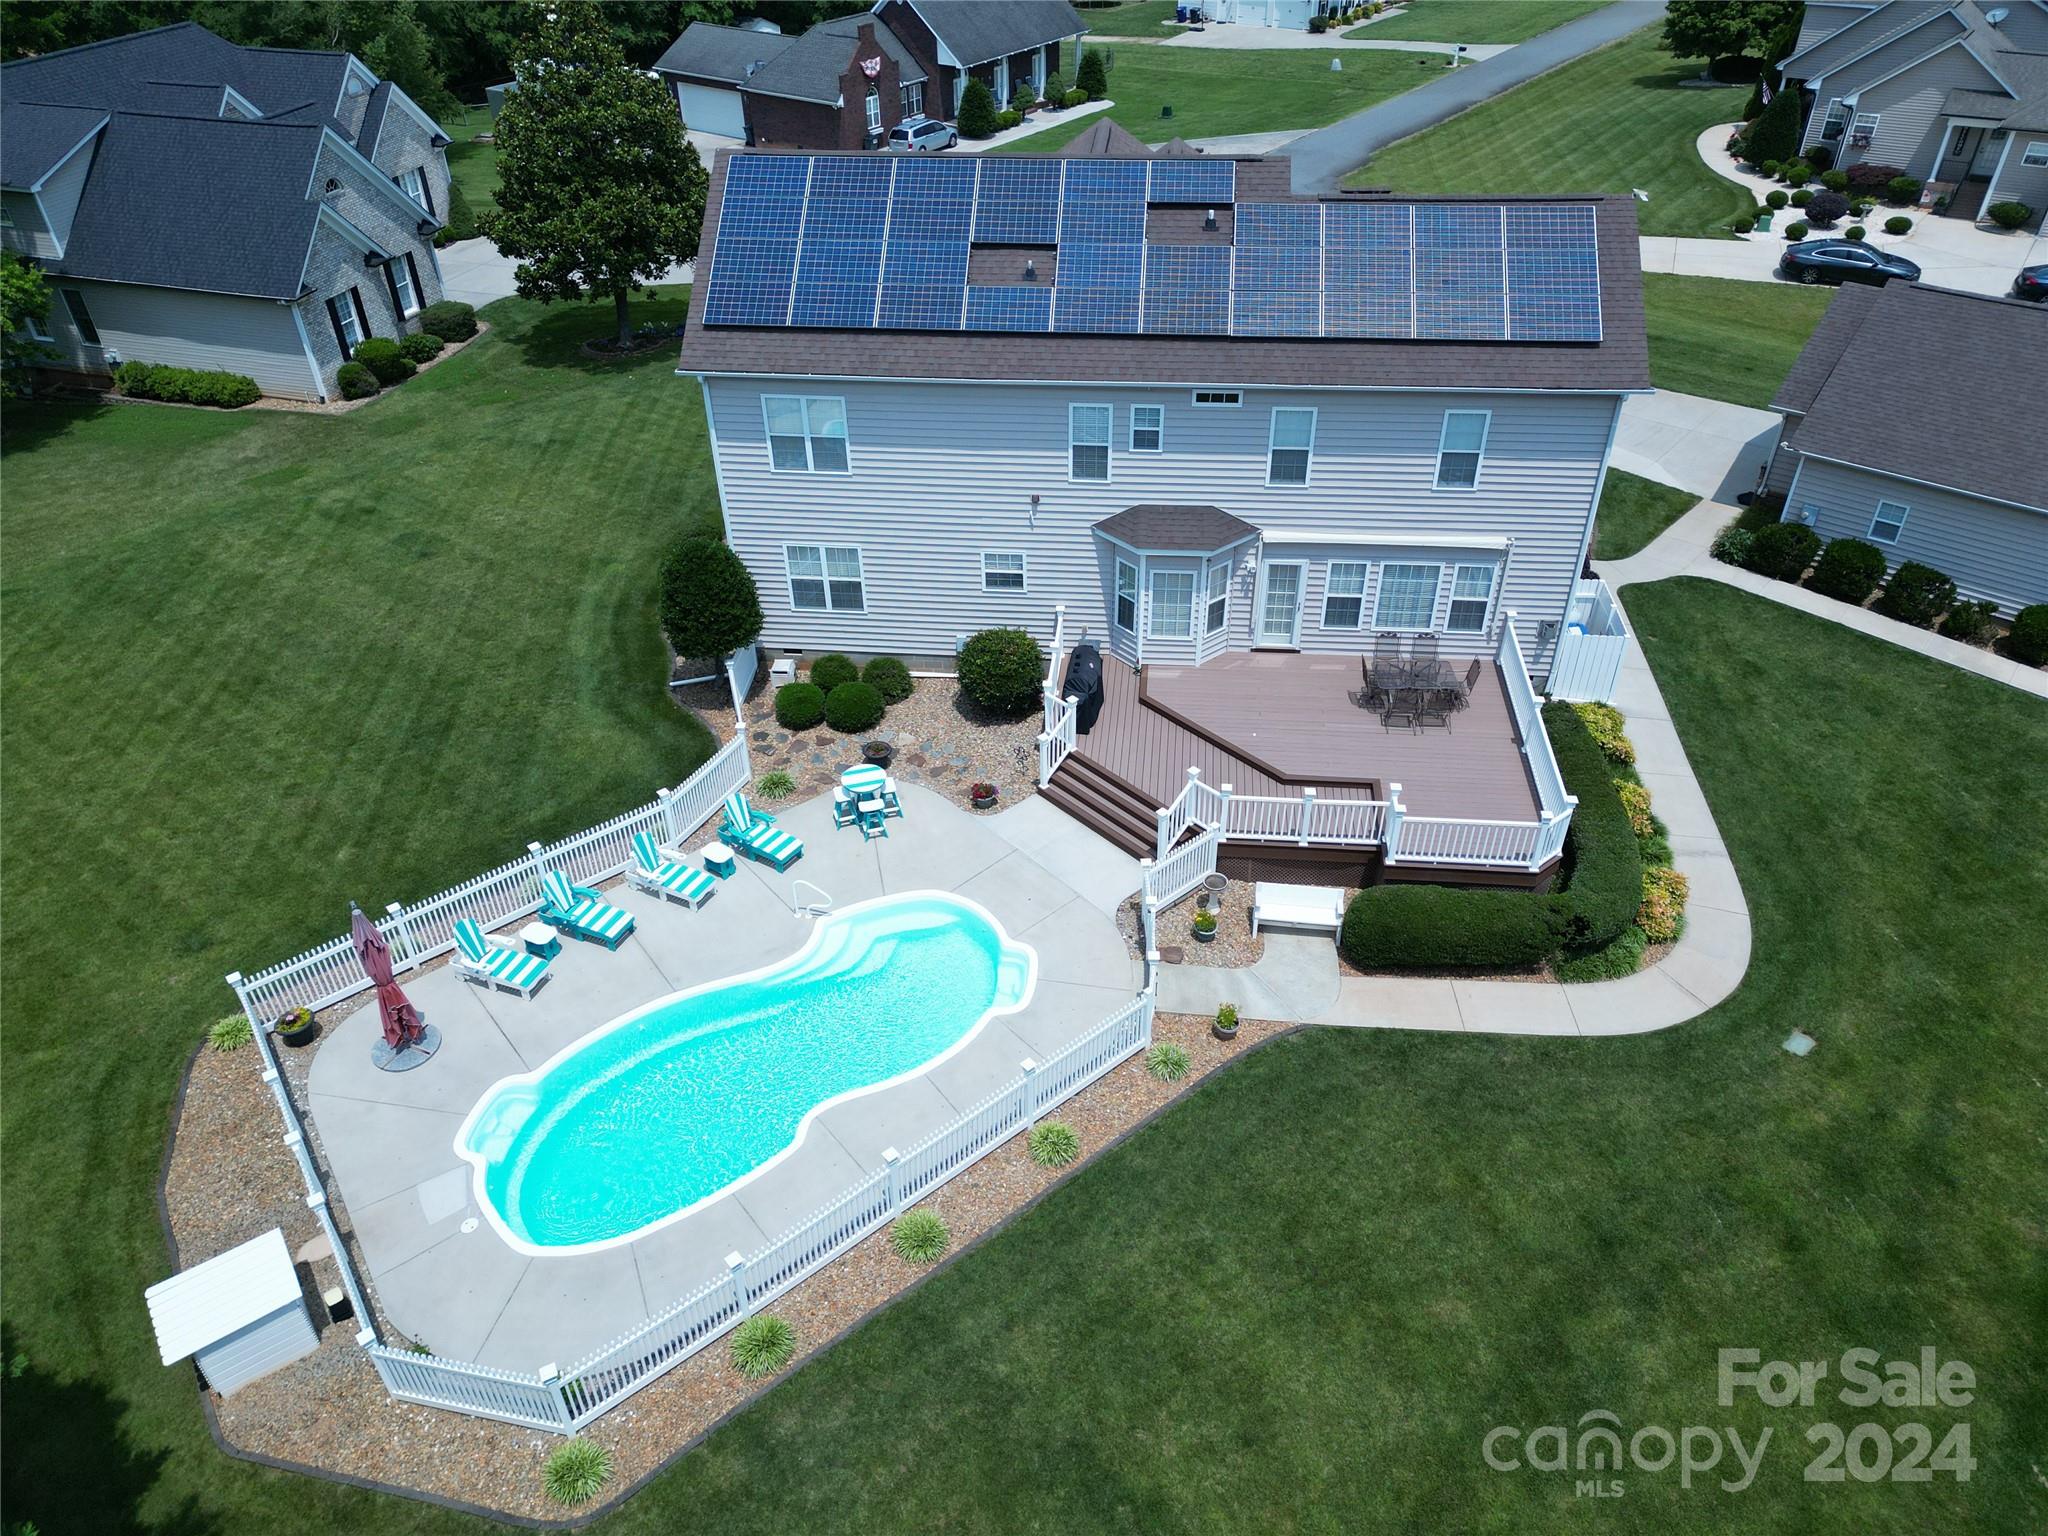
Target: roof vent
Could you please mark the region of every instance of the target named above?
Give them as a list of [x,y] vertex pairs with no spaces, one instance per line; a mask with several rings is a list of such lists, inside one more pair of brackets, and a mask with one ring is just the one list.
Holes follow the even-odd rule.
[[1035,263],[1035,259],[1027,257],[1024,268],[1023,278],[1024,282],[1037,282]]
[[2009,8],[2001,7],[1985,12],[1985,21],[1995,27],[2001,25],[2008,17],[2010,13]]

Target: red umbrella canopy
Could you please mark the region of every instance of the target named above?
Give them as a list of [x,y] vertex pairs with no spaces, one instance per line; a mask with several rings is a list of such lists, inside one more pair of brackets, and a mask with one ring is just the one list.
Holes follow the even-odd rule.
[[351,940],[368,979],[374,984],[382,1017],[384,1039],[393,1049],[402,1049],[417,1043],[422,1036],[423,1028],[418,1012],[395,980],[389,945],[359,907],[352,903]]

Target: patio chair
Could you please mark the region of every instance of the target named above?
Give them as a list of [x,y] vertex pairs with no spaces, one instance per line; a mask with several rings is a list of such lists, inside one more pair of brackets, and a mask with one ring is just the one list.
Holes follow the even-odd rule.
[[1449,716],[1454,708],[1455,688],[1426,688],[1417,690],[1413,720],[1417,730],[1432,724],[1449,728]]
[[1464,676],[1462,686],[1458,693],[1455,705],[1458,709],[1468,708],[1482,672],[1483,662],[1475,658],[1470,664]]
[[1381,714],[1383,728],[1391,729],[1396,719],[1413,731],[1416,722],[1418,690],[1403,688],[1389,691],[1386,705]]
[[773,817],[754,809],[743,791],[736,791],[724,801],[724,821],[721,831],[721,840],[750,858],[763,862],[780,872],[803,855],[804,845],[800,839],[776,828]]
[[1399,638],[1391,634],[1384,633],[1376,635],[1373,656],[1374,672],[1397,663],[1401,657],[1401,650]]
[[1438,653],[1439,637],[1432,633],[1417,635],[1412,644],[1410,654],[1413,661],[1420,663],[1432,663],[1437,659]]
[[835,828],[842,829],[857,825],[858,820],[853,795],[842,786],[835,786],[833,790],[832,811]]
[[1360,707],[1375,712],[1383,710],[1387,702],[1387,690],[1382,680],[1375,675],[1372,665],[1365,657],[1361,657],[1361,673],[1362,687],[1357,699]]
[[578,938],[601,943],[612,951],[634,930],[635,920],[631,914],[606,902],[595,889],[574,885],[559,870],[547,870],[542,879],[541,920]]
[[710,874],[690,864],[663,858],[651,834],[640,832],[633,835],[631,842],[634,858],[633,866],[627,871],[629,881],[636,887],[650,894],[677,900],[695,910],[716,888],[716,882]]
[[455,950],[453,960],[455,968],[466,979],[480,985],[498,987],[530,997],[548,974],[549,961],[519,947],[489,938],[474,919],[463,918],[454,925]]

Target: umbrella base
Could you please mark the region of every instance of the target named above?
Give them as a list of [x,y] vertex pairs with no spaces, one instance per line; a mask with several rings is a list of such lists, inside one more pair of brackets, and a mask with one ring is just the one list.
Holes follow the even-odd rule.
[[431,1024],[423,1023],[421,1039],[415,1044],[401,1049],[392,1047],[379,1036],[372,1042],[372,1064],[380,1070],[391,1072],[405,1072],[422,1065],[433,1057],[442,1044],[442,1033]]

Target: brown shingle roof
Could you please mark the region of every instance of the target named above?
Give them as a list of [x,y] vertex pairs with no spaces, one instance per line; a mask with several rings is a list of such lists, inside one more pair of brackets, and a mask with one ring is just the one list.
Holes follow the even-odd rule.
[[1140,504],[1101,520],[1094,525],[1097,530],[1133,549],[1148,552],[1175,552],[1213,554],[1258,534],[1257,527],[1212,505]]
[[1860,328],[1883,288],[1846,284],[1837,289],[1828,307],[1771,403],[1772,410],[1801,414],[1809,409],[1823,384]]
[[1098,117],[1086,127],[1082,133],[1058,152],[1061,158],[1151,158],[1152,151],[1126,129],[1105,117]]

